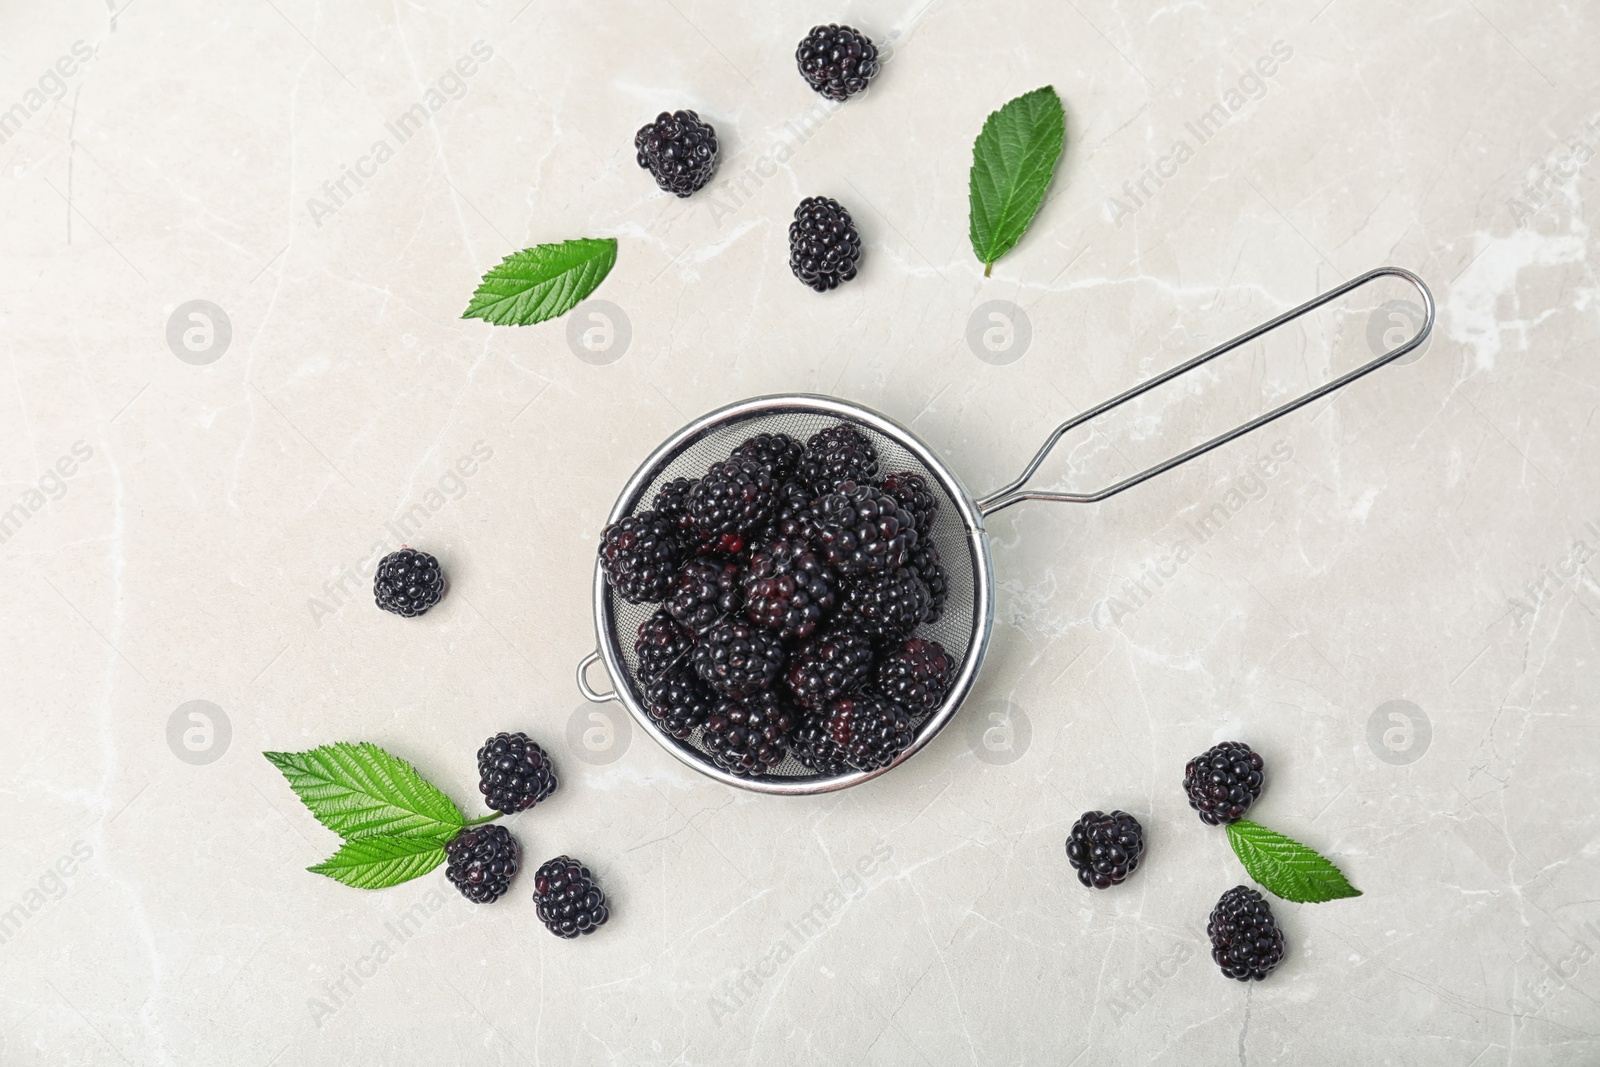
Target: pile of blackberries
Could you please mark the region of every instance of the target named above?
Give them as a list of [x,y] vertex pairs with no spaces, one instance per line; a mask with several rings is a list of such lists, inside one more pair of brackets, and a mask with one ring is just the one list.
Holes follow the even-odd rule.
[[719,767],[739,777],[771,773],[789,754],[818,774],[885,768],[912,743],[918,723],[944,703],[958,665],[941,644],[916,632],[942,615],[949,583],[931,535],[939,513],[938,498],[923,475],[905,470],[881,475],[878,452],[862,431],[843,423],[819,430],[804,444],[781,432],[751,436],[697,479],[676,478],[659,488],[650,506],[606,527],[598,553],[612,591],[630,603],[662,605],[640,626],[634,646],[638,691],[651,718],[674,737],[695,742]]

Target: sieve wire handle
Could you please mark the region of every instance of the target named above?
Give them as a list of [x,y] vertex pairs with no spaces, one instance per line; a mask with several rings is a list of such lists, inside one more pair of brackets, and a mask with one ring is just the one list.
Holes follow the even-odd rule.
[[[1279,316],[1071,418],[1056,428],[1017,479],[976,503],[984,517],[1027,499],[1074,503],[1097,503],[1206,453],[1333,392],[1417,348],[1427,339],[1435,322],[1435,304],[1430,290],[1417,275],[1398,266],[1376,268],[1336,287]],[[1102,489],[1082,494],[1024,489],[1061,438],[1071,430],[1198,367],[1383,276],[1404,280],[1416,289],[1423,303],[1424,319],[1415,336],[1405,344],[1270,411],[1256,417],[1213,438]]]
[[595,650],[581,660],[578,666],[576,674],[578,687],[585,698],[591,702],[602,703],[617,701],[618,697],[614,691],[610,693],[601,693],[592,688],[587,677],[588,668],[600,659],[600,652]]

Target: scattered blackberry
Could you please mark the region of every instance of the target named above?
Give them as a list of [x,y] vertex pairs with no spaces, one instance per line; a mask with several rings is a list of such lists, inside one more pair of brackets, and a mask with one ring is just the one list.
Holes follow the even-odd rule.
[[632,603],[659,602],[671,592],[676,580],[676,572],[684,551],[677,538],[675,524],[651,511],[642,511],[605,527],[599,554],[608,580],[619,596]]
[[865,90],[879,69],[878,52],[871,40],[851,27],[832,24],[813,28],[797,47],[796,58],[798,69],[812,89],[829,99],[840,101]]
[[779,540],[756,549],[743,578],[743,594],[747,616],[754,622],[785,637],[804,638],[810,635],[836,603],[832,573],[808,544],[802,541]]
[[477,753],[480,781],[479,788],[490,808],[509,814],[529,809],[550,796],[557,788],[557,780],[551,760],[547,753],[524,733],[501,733],[487,740]]
[[660,188],[681,197],[687,197],[705,186],[712,178],[718,162],[718,141],[713,127],[701,121],[693,110],[680,110],[672,113],[663,112],[656,119],[639,130],[635,139],[638,164],[651,173]]
[[797,474],[809,487],[815,497],[835,491],[844,481],[868,482],[876,478],[879,468],[879,459],[872,443],[864,434],[850,425],[841,423],[817,432],[809,438]]
[[1232,823],[1238,820],[1262,792],[1264,761],[1243,742],[1221,742],[1187,763],[1183,784],[1191,807],[1195,809],[1203,822],[1213,825]]
[[835,628],[817,635],[799,649],[793,659],[787,676],[791,692],[804,707],[820,711],[838,699],[855,691],[871,677],[874,660],[873,642],[866,635],[847,628]]
[[912,516],[921,541],[926,542],[939,514],[939,502],[923,476],[912,472],[895,472],[883,479],[882,489],[896,499]]
[[541,865],[536,872],[534,897],[539,918],[550,932],[569,939],[593,932],[608,920],[609,912],[604,895],[587,867],[564,854]]
[[430,554],[406,546],[382,558],[377,567],[374,580],[374,595],[377,606],[384,610],[406,617],[423,615],[442,598],[444,590],[444,580],[438,560]]
[[447,863],[446,876],[466,898],[475,903],[490,903],[505,893],[518,869],[520,852],[516,841],[503,826],[490,824],[464,829],[446,845]]
[[702,636],[692,655],[694,665],[701,678],[714,689],[725,696],[743,696],[768,688],[780,676],[786,661],[785,650],[778,635],[758,628],[744,620],[724,619]]
[[869,771],[888,766],[914,739],[911,713],[897,702],[869,693],[857,693],[834,702],[828,709],[828,727],[833,739],[843,751],[846,761],[857,770]]
[[883,642],[898,642],[909,636],[926,617],[930,602],[928,587],[910,568],[900,567],[859,576],[845,585],[838,610],[840,620]]
[[705,725],[701,741],[719,767],[741,777],[766,773],[781,763],[787,754],[786,743],[797,722],[799,710],[782,689],[772,689],[736,699],[728,698],[718,702]]
[[828,291],[855,277],[862,250],[860,237],[847,210],[834,199],[826,197],[807,197],[797,207],[789,230],[791,270],[798,279],[818,292]]
[[689,663],[680,663],[645,685],[645,707],[649,717],[670,735],[681,740],[686,740],[709,719],[718,699]]
[[904,567],[909,563],[917,538],[912,517],[893,497],[874,486],[846,481],[834,492],[822,497],[816,504],[817,544],[825,553],[827,562],[843,576],[857,576],[868,572]]
[[687,500],[687,512],[694,525],[705,533],[714,535],[743,534],[756,531],[769,518],[776,502],[777,482],[755,459],[748,457],[733,457],[712,465],[689,494]]
[[679,623],[664,608],[658,610],[640,626],[634,646],[638,667],[637,673],[646,684],[661,677],[673,666],[687,661],[694,644],[693,634]]
[[851,769],[845,758],[844,749],[834,740],[828,724],[828,717],[825,713],[814,711],[802,711],[798,725],[789,737],[790,751],[802,765],[815,773],[832,776],[844,773]]
[[698,637],[723,618],[737,613],[743,605],[741,585],[742,568],[738,563],[719,556],[706,556],[690,560],[678,573],[675,586],[665,602],[665,610],[682,625]]
[[1069,862],[1076,871],[1079,881],[1087,888],[1105,889],[1120,884],[1138,867],[1144,848],[1142,827],[1132,815],[1119,810],[1108,814],[1100,811],[1085,812],[1073,825],[1065,847]]
[[919,543],[912,553],[910,567],[923,581],[929,591],[929,607],[924,622],[931,624],[937,622],[942,617],[948,596],[948,574],[942,566],[938,549],[930,542],[924,542],[919,537]]
[[877,668],[873,682],[876,691],[902,705],[915,716],[930,713],[940,706],[948,693],[955,674],[955,664],[943,645],[931,639],[911,638],[885,657]]
[[1280,965],[1285,955],[1285,941],[1266,900],[1256,890],[1240,885],[1226,892],[1210,914],[1207,931],[1212,944],[1212,958],[1220,967],[1224,976],[1240,981],[1262,980]]
[[749,458],[754,460],[779,484],[792,478],[799,463],[804,447],[789,435],[781,433],[761,433],[746,440],[733,451],[730,458]]

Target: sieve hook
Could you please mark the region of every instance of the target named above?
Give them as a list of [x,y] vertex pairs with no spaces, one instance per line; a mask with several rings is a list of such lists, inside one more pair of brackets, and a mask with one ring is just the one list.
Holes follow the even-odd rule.
[[[1431,293],[1420,277],[1405,269],[1391,266],[1374,269],[1334,288],[1281,315],[1067,420],[1056,428],[1017,479],[975,503],[985,517],[1026,499],[1074,503],[1100,502],[1261,427],[1324,396],[1416,349],[1429,336],[1435,320],[1435,304]],[[1060,439],[1070,430],[1326,304],[1378,278],[1388,276],[1406,281],[1416,289],[1423,303],[1424,319],[1415,336],[1403,345],[1276,408],[1189,449],[1100,490],[1087,493],[1070,493],[1023,489],[1024,485],[1038,470]]]
[[607,693],[600,693],[589,684],[587,677],[587,670],[591,665],[600,660],[602,654],[596,649],[581,660],[578,666],[576,674],[578,687],[585,698],[591,702],[598,703],[603,703],[615,701],[619,699],[615,692]]

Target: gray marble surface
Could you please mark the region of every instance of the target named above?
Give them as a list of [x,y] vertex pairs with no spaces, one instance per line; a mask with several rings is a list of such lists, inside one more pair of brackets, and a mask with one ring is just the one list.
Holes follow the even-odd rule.
[[[1600,287],[1589,259],[1600,149],[1595,5],[1502,0],[1001,4],[954,0],[779,4],[695,0],[358,3],[77,0],[0,9],[0,310],[6,361],[0,377],[0,638],[6,736],[0,766],[0,1064],[1576,1064],[1600,1062],[1600,870],[1595,669]],[[594,543],[619,488],[652,447],[693,416],[745,395],[810,390],[856,399],[909,425],[978,493],[1006,482],[1060,420],[1343,280],[1387,262],[1418,270],[1439,298],[1438,325],[1425,352],[1224,450],[1099,506],[1019,505],[989,521],[999,587],[993,649],[969,704],[928,748],[884,778],[841,794],[794,800],[733,791],[685,769],[624,719],[590,718],[572,668],[595,645],[589,599]],[[335,846],[259,752],[372,739],[475,808],[474,749],[500,729],[527,729],[557,755],[561,792],[512,823],[531,860],[576,853],[603,878],[615,916],[598,936],[567,944],[538,925],[526,875],[500,904],[470,906],[436,873],[384,892],[359,892],[303,871]],[[1115,479],[1368,359],[1413,322],[1404,289],[1379,287],[1066,440],[1041,479],[1081,489]],[[1290,955],[1271,980],[1247,988],[1219,977],[1204,936],[1206,912],[1243,874],[1220,832],[1196,821],[1179,788],[1185,759],[1227,737],[1250,741],[1270,764],[1257,818],[1335,857],[1365,896],[1324,905],[1277,904]],[[1066,101],[1069,148],[1036,226],[986,280],[966,241],[967,165],[985,113],[1044,83]],[[517,330],[458,318],[480,274],[512,249],[575,236],[616,236],[619,262],[581,317]],[[632,133],[662,108],[697,108],[724,140],[718,183],[689,201],[660,194],[633,160]],[[860,278],[824,297],[787,271],[786,224],[800,196],[835,195],[855,213],[867,248]],[[794,72],[792,47],[811,24],[858,24],[890,52],[867,96],[826,108]],[[1151,841],[1146,863],[1120,890],[1092,895],[1073,880],[1061,844],[1078,813],[1116,806],[1137,814]],[[401,525],[449,569],[450,595],[419,621],[374,610],[369,575]]]

